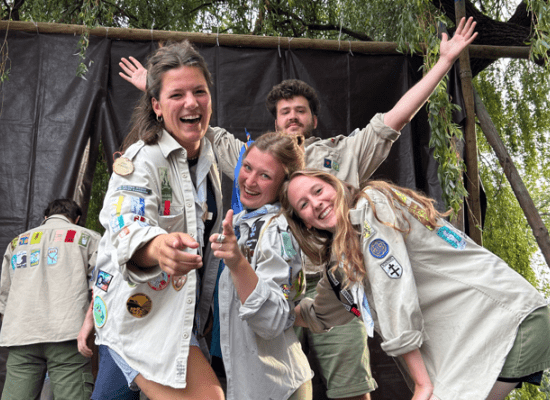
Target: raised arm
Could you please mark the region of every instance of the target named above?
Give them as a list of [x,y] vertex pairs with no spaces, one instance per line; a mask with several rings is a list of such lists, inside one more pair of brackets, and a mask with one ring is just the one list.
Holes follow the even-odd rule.
[[145,92],[146,88],[147,69],[136,59],[130,55],[129,60],[123,57],[119,65],[123,71],[118,74],[124,79],[132,84],[137,88],[143,92]]
[[463,18],[460,22],[452,39],[448,40],[447,34],[443,32],[440,47],[440,57],[438,61],[434,66],[419,82],[403,95],[403,96],[397,103],[384,117],[384,123],[395,130],[399,131],[415,116],[419,109],[423,106],[437,86],[450,69],[455,61],[466,47],[473,42],[477,35],[474,30],[476,24],[471,16],[467,21]]

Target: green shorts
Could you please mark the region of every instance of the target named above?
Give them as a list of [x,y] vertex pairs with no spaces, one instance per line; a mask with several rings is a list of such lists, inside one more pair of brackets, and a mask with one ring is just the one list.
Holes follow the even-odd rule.
[[522,378],[544,370],[550,368],[550,342],[548,339],[550,336],[550,308],[547,306],[536,310],[526,317],[524,321],[520,324],[514,344],[507,357],[499,378],[504,378],[508,381],[514,378]]
[[[304,328],[295,328],[298,337],[302,344],[303,349],[310,359],[310,363],[316,374],[317,370],[322,377],[327,389],[327,398],[344,398],[362,395],[374,391],[377,387],[376,381],[373,379],[370,366],[370,356],[367,341],[368,337],[363,322],[357,318],[345,325],[335,327],[327,333],[315,334]],[[308,278],[306,296],[311,298],[315,297],[318,278],[312,279]]]

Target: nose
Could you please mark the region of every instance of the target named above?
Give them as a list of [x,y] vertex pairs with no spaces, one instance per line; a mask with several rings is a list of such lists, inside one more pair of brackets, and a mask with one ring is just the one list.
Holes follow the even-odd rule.
[[310,200],[311,204],[314,209],[318,209],[321,208],[323,202],[320,200],[316,198],[312,198],[314,199]]
[[185,108],[190,108],[192,109],[197,107],[198,103],[196,98],[194,94],[190,92],[185,95],[185,100],[184,104]]
[[256,177],[254,173],[248,173],[245,177],[245,182],[246,186],[251,187],[251,188],[255,186],[256,182]]

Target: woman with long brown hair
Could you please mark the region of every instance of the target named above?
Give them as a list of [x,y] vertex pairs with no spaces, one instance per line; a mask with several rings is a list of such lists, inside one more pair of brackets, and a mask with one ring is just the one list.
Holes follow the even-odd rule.
[[383,339],[382,349],[391,356],[398,356],[414,384],[414,399],[481,399],[502,400],[517,385],[523,382],[540,382],[542,371],[550,366],[550,315],[546,300],[524,279],[501,260],[446,222],[433,206],[433,201],[413,191],[386,183],[372,181],[362,190],[351,187],[329,174],[317,171],[299,171],[284,185],[281,203],[296,239],[307,256],[327,266],[325,276],[318,286],[316,300],[304,299],[297,308],[297,323],[321,333],[334,325],[344,324],[360,314],[368,329],[376,329]]

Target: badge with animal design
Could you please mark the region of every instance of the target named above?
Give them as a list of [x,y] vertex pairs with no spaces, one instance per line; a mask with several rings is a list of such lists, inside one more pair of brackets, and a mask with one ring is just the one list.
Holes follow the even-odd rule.
[[137,318],[142,318],[148,315],[152,308],[152,301],[148,295],[142,293],[138,293],[133,295],[127,300],[126,304],[128,312],[133,316]]

